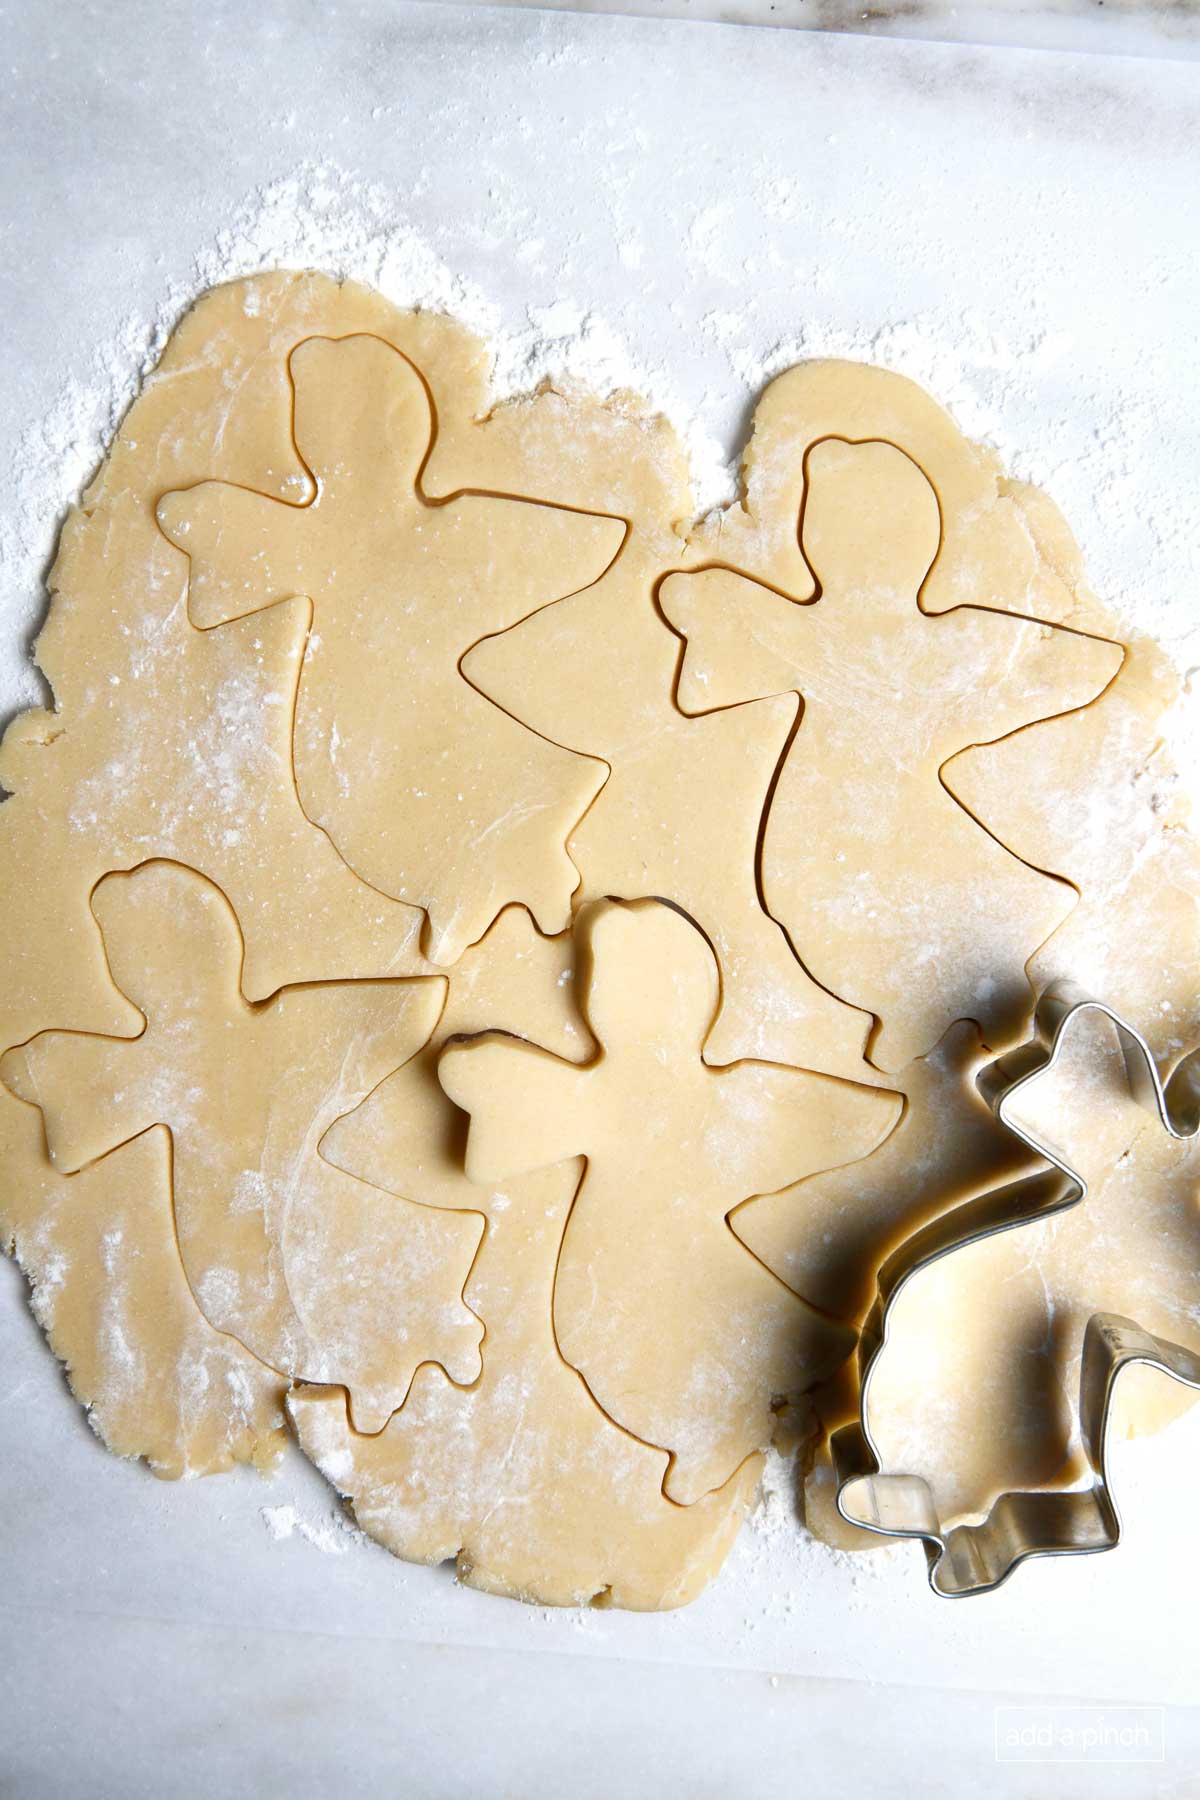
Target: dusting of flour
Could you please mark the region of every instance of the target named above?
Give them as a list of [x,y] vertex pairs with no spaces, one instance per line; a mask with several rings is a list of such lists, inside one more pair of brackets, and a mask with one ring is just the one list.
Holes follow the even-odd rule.
[[313,1522],[306,1519],[294,1503],[260,1507],[260,1515],[273,1541],[279,1543],[297,1537],[325,1554],[344,1555],[355,1543],[366,1543],[365,1535],[342,1514],[334,1512],[324,1521]]
[[[197,252],[188,281],[167,284],[153,317],[129,317],[111,341],[96,347],[87,378],[73,377],[19,444],[0,521],[0,607],[30,617],[63,511],[99,463],[122,416],[186,307],[210,285],[275,268],[313,269],[370,284],[398,306],[432,309],[453,316],[493,346],[493,398],[529,392],[546,380],[573,382],[603,396],[631,388],[670,419],[689,449],[699,514],[736,496],[740,430],[764,382],[796,361],[830,355],[872,362],[912,377],[948,408],[966,434],[995,446],[1010,473],[1048,488],[1081,534],[1094,587],[1120,617],[1160,639],[1190,682],[1200,685],[1200,625],[1193,599],[1200,582],[1200,498],[1177,485],[1158,492],[1153,474],[1154,412],[1141,401],[1106,392],[1089,407],[1090,438],[1067,463],[1057,458],[1045,408],[1074,352],[1070,337],[1039,328],[1031,306],[1029,328],[1020,339],[1000,337],[968,311],[956,319],[888,316],[886,292],[870,329],[841,329],[794,318],[785,332],[756,299],[753,256],[731,271],[728,209],[710,205],[696,210],[682,249],[687,272],[736,279],[744,298],[737,308],[698,313],[682,299],[672,305],[672,340],[638,356],[640,239],[631,233],[616,246],[629,277],[629,298],[601,311],[587,294],[583,256],[549,267],[534,214],[501,186],[489,191],[489,239],[513,269],[528,273],[530,298],[516,326],[477,284],[450,267],[392,190],[324,164],[307,163],[248,194],[210,243]],[[762,262],[769,265],[777,233],[805,204],[795,182],[769,182],[760,197]],[[706,391],[694,405],[680,392],[676,374],[699,349],[725,368],[724,392]]]
[[[1193,599],[1200,585],[1200,500],[1182,481],[1167,489],[1153,473],[1155,418],[1144,402],[1106,391],[1089,410],[1090,436],[1068,465],[1056,461],[1044,410],[1074,352],[1070,337],[1038,328],[1033,307],[1025,335],[1002,338],[975,315],[889,317],[882,292],[879,319],[867,329],[793,320],[786,332],[756,304],[753,258],[731,266],[726,213],[720,206],[698,207],[681,248],[684,270],[720,274],[742,296],[737,306],[700,311],[682,298],[672,309],[673,335],[650,355],[635,353],[643,243],[631,229],[617,243],[620,264],[629,274],[629,299],[601,310],[589,296],[583,256],[556,269],[547,262],[536,219],[501,188],[491,191],[490,227],[500,253],[529,281],[524,317],[515,324],[478,285],[451,266],[391,189],[309,162],[248,194],[196,256],[187,281],[167,283],[151,316],[131,316],[64,385],[46,415],[27,429],[12,462],[0,519],[0,608],[25,617],[41,588],[61,517],[98,466],[121,419],[182,314],[198,294],[214,284],[275,268],[313,269],[367,283],[398,306],[430,309],[453,316],[491,345],[493,399],[529,392],[547,380],[571,382],[603,396],[631,388],[668,417],[688,447],[699,514],[735,498],[741,432],[728,415],[727,392],[741,394],[741,427],[762,385],[794,362],[833,355],[877,364],[910,376],[946,406],[967,435],[993,445],[1012,474],[1047,487],[1081,533],[1094,585],[1120,617],[1160,639],[1185,677],[1185,701],[1173,723],[1177,752],[1194,773],[1200,763],[1200,618]],[[804,1553],[822,1564],[841,1555],[797,1536],[780,1466],[771,1465],[752,1541],[767,1559]],[[343,1554],[355,1530],[343,1519],[313,1525],[288,1505],[261,1509],[274,1539],[300,1538],[327,1553]],[[801,187],[783,179],[766,185],[760,196],[763,265],[772,254],[772,231],[805,205]],[[702,348],[728,375],[724,394],[686,398],[673,371],[686,363],[688,346]],[[857,1571],[883,1567],[881,1559],[845,1559]]]

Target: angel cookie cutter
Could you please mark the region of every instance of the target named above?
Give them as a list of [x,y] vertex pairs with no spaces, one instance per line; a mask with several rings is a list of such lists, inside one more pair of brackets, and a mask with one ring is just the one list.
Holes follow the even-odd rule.
[[1190,1140],[1200,1128],[1200,1049],[1188,1055],[1164,1084],[1145,1038],[1108,1006],[1067,985],[1054,985],[1037,1002],[1032,1039],[987,1065],[977,1076],[977,1086],[999,1121],[1050,1166],[956,1207],[903,1242],[880,1268],[874,1302],[859,1337],[859,1418],[834,1432],[830,1442],[839,1513],[848,1523],[886,1537],[922,1541],[931,1587],[939,1597],[958,1598],[995,1590],[1024,1560],[1038,1556],[1096,1553],[1117,1547],[1122,1529],[1108,1469],[1108,1422],[1113,1390],[1122,1371],[1135,1363],[1149,1366],[1200,1390],[1200,1354],[1150,1333],[1132,1320],[1110,1312],[1094,1313],[1086,1325],[1080,1375],[1079,1424],[1085,1467],[1084,1483],[1069,1490],[1024,1490],[1003,1492],[981,1520],[943,1527],[930,1486],[922,1476],[884,1472],[869,1424],[871,1376],[887,1338],[890,1308],[902,1288],[919,1271],[958,1248],[1076,1206],[1086,1197],[1087,1183],[1052,1146],[1022,1127],[1011,1114],[1024,1086],[1054,1066],[1073,1024],[1087,1012],[1100,1013],[1116,1028],[1132,1095],[1177,1140]]

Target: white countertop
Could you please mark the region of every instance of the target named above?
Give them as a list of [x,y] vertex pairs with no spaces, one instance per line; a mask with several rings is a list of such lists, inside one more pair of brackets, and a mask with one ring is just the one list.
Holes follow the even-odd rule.
[[[173,285],[188,290],[238,209],[249,261],[270,189],[312,204],[302,161],[329,163],[334,196],[379,183],[396,237],[427,242],[473,305],[484,295],[511,342],[530,330],[530,310],[565,302],[619,334],[653,395],[734,451],[761,372],[796,354],[863,347],[915,373],[1058,497],[1079,533],[1101,591],[1195,662],[1200,433],[1196,430],[1199,86],[1178,57],[1066,55],[661,21],[357,1],[321,15],[299,1],[46,8],[31,2],[4,15],[1,466],[59,442],[52,416],[65,382],[101,392]],[[1199,1578],[1189,1553],[1200,1422],[1195,1417],[1119,1464],[1130,1541],[1114,1556],[1031,1566],[986,1601],[935,1602],[913,1545],[850,1564],[787,1530],[746,1531],[719,1583],[690,1610],[662,1618],[546,1614],[456,1589],[448,1572],[411,1568],[332,1527],[333,1495],[296,1452],[272,1485],[248,1474],[172,1487],[101,1453],[24,1307],[18,1271],[0,1266],[0,1792],[24,1796],[370,1793],[779,1795],[846,1784],[875,1794],[1185,1794],[1200,1762]],[[993,1706],[1053,1699],[1167,1704],[1166,1762],[1122,1770],[999,1766],[993,1756]],[[64,442],[62,483],[14,532],[0,493],[0,707],[34,696],[21,648],[41,605],[36,584],[75,474]]]
[[[959,6],[944,0],[555,0],[563,10],[613,13],[652,18],[685,19],[1001,47],[1157,57],[1200,59],[1200,10],[1188,0],[968,0]],[[488,4],[533,6],[536,0],[485,0]],[[473,0],[441,0],[448,4],[471,4]]]

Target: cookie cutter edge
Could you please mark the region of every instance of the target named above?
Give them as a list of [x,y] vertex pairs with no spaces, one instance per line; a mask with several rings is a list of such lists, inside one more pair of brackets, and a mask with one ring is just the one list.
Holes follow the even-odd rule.
[[1124,1368],[1142,1363],[1200,1391],[1200,1355],[1114,1313],[1096,1312],[1086,1323],[1080,1378],[1079,1427],[1090,1482],[1072,1489],[1005,1490],[980,1520],[943,1527],[929,1485],[922,1476],[885,1473],[869,1426],[870,1388],[875,1366],[887,1340],[890,1309],[902,1289],[919,1271],[955,1250],[1078,1205],[1087,1197],[1087,1182],[1053,1147],[1012,1119],[1010,1106],[1026,1085],[1055,1066],[1074,1022],[1090,1011],[1106,1017],[1117,1031],[1131,1094],[1176,1140],[1187,1141],[1200,1131],[1200,1049],[1184,1057],[1164,1083],[1146,1039],[1110,1006],[1063,982],[1047,988],[1035,1007],[1033,1037],[981,1068],[975,1083],[998,1121],[1048,1166],[960,1204],[903,1240],[878,1270],[876,1297],[860,1333],[858,1418],[834,1431],[830,1440],[838,1512],[847,1523],[888,1538],[920,1540],[925,1551],[930,1588],[941,1598],[960,1598],[995,1590],[1030,1557],[1106,1552],[1119,1544],[1122,1527],[1108,1468],[1108,1423],[1113,1390]]

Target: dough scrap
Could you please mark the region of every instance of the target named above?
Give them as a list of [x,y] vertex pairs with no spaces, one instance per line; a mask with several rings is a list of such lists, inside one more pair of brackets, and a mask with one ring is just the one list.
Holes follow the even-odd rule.
[[679,643],[658,612],[654,597],[658,576],[679,561],[684,546],[674,527],[692,505],[679,444],[664,420],[549,392],[496,410],[483,429],[441,432],[431,465],[441,481],[486,486],[504,479],[570,506],[611,506],[630,520],[628,537],[612,567],[591,587],[476,645],[463,660],[463,673],[493,700],[546,736],[606,761],[612,772],[567,844],[581,878],[576,908],[606,897],[662,896],[680,906],[708,935],[720,967],[722,996],[705,1052],[714,1063],[752,1057],[871,1080],[862,1056],[870,1018],[821,989],[794,955],[783,932],[762,906],[756,880],[762,803],[796,721],[799,703],[789,694],[692,718],[673,703]]
[[955,791],[971,811],[999,823],[1004,840],[1041,865],[1066,867],[1081,891],[1078,905],[1031,962],[1030,975],[1039,991],[1056,981],[1070,980],[1140,1023],[1156,1055],[1173,1059],[1200,1041],[1200,849],[1189,827],[1190,808],[1161,735],[1161,717],[1177,696],[1179,682],[1160,650],[1145,638],[1134,638],[1117,681],[1092,706],[998,745],[986,760],[965,756],[951,766]]
[[490,1193],[469,1182],[463,1169],[463,1120],[437,1082],[437,1060],[447,1039],[503,1021],[578,1062],[595,1047],[574,1003],[572,937],[541,938],[522,911],[510,907],[450,974],[446,1007],[431,1043],[329,1130],[322,1152],[351,1173],[439,1206],[486,1210],[489,1223],[464,1298],[487,1324],[482,1376],[469,1390],[455,1389],[434,1367],[419,1369],[406,1403],[377,1438],[352,1432],[341,1392],[301,1387],[288,1403],[301,1445],[353,1507],[359,1526],[400,1556],[433,1564],[456,1556],[460,1578],[469,1585],[546,1604],[582,1604],[603,1595],[613,1605],[642,1610],[682,1605],[719,1570],[755,1489],[759,1459],[750,1457],[720,1491],[685,1509],[663,1498],[667,1455],[640,1443],[611,1423],[559,1353],[550,1319],[562,1232],[581,1176],[578,1161],[523,1175]]
[[803,551],[821,585],[820,599],[804,605],[727,568],[670,576],[660,592],[663,612],[686,640],[678,702],[693,713],[793,688],[804,696],[804,715],[771,797],[763,849],[764,902],[821,981],[881,1021],[870,1052],[877,1066],[892,1072],[931,1048],[955,1019],[974,1018],[992,1043],[1017,1030],[1031,1003],[1023,966],[1071,908],[1070,890],[1019,862],[955,800],[940,778],[943,765],[978,733],[994,738],[1095,698],[1121,667],[1121,646],[973,606],[927,616],[916,598],[940,546],[940,515],[936,493],[913,460],[890,444],[826,440],[809,452],[801,531]]
[[894,1097],[796,1069],[748,1062],[714,1070],[700,1056],[718,998],[716,962],[689,920],[660,902],[599,905],[584,916],[586,1018],[601,1051],[587,1067],[572,1065],[527,1042],[494,1034],[446,1048],[438,1065],[442,1085],[471,1118],[466,1153],[466,1174],[484,1186],[582,1154],[589,1164],[566,1232],[553,1297],[559,1347],[609,1416],[644,1441],[671,1452],[666,1495],[686,1506],[723,1484],[748,1455],[771,1441],[771,1397],[805,1390],[847,1358],[854,1336],[810,1308],[739,1244],[725,1222],[734,1205],[797,1177],[870,1152],[896,1120]]
[[211,883],[178,865],[159,863],[105,878],[92,899],[113,979],[146,1018],[145,1031],[134,1040],[46,1032],[0,1059],[0,1076],[20,1097],[42,1108],[51,1162],[65,1175],[84,1168],[155,1124],[171,1130],[175,1223],[187,1278],[206,1318],[282,1374],[345,1384],[357,1422],[379,1428],[404,1399],[418,1363],[436,1356],[463,1382],[478,1375],[481,1325],[460,1298],[480,1236],[480,1218],[422,1207],[349,1177],[318,1155],[324,1129],[426,1041],[442,999],[439,982],[329,984],[288,990],[255,1008],[239,992],[241,941],[229,903]]
[[340,339],[310,338],[291,351],[295,442],[317,485],[316,497],[297,507],[225,484],[206,483],[160,500],[156,515],[167,536],[190,556],[189,615],[198,627],[220,625],[294,594],[308,595],[316,614],[298,692],[293,735],[295,778],[305,814],[322,827],[352,868],[375,889],[425,909],[429,956],[450,965],[510,900],[523,900],[547,930],[565,925],[578,876],[565,851],[566,836],[602,785],[604,768],[538,737],[486,700],[459,676],[458,662],[479,638],[598,578],[621,546],[625,523],[489,494],[467,494],[433,506],[421,493],[419,479],[434,427],[429,393],[416,367],[382,339],[363,333]]
[[276,1465],[285,1445],[283,1402],[285,1383],[234,1339],[213,1329],[197,1307],[179,1259],[172,1213],[169,1142],[165,1130],[151,1129],[69,1178],[56,1173],[46,1155],[42,1122],[36,1109],[0,1088],[0,1160],[8,1176],[0,1196],[0,1247],[16,1256],[31,1285],[32,1307],[93,1429],[113,1454],[143,1459],[160,1478],[177,1478],[225,1471],[240,1462],[268,1471]]
[[[1003,1489],[1067,1485],[1083,1474],[1078,1421],[1079,1367],[1086,1320],[1099,1309],[1128,1316],[1152,1332],[1200,1351],[1197,1269],[1200,1264],[1200,1151],[1171,1138],[1131,1097],[1115,1030],[1094,1014],[1075,1025],[1056,1064],[1021,1093],[1020,1121],[1055,1146],[1091,1185],[1084,1202],[1048,1220],[1020,1226],[950,1253],[911,1279],[891,1309],[888,1339],[871,1385],[871,1425],[885,1469],[921,1474],[931,1483],[944,1522],[980,1516]],[[1124,1429],[1156,1430],[1186,1409],[1193,1397],[1163,1376],[1121,1384],[1116,1404]]]

